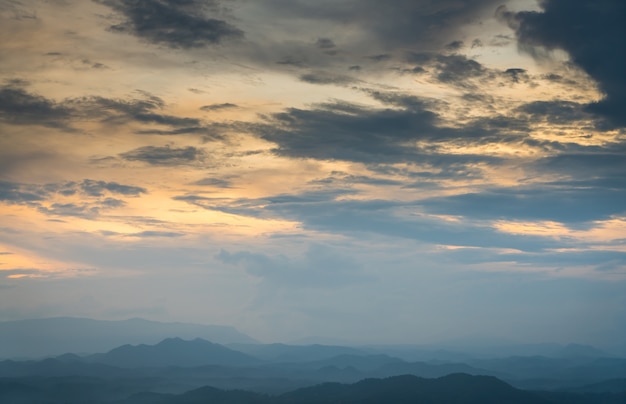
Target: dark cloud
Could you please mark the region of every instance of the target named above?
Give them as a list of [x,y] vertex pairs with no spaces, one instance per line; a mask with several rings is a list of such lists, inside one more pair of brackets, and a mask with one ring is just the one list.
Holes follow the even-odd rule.
[[562,49],[568,52],[573,62],[596,80],[605,96],[603,100],[589,105],[589,110],[608,118],[616,125],[626,126],[626,74],[626,51],[626,3],[620,0],[582,0],[578,1],[560,0],[546,0],[541,2],[542,12],[529,11],[514,13],[500,7],[497,14],[514,29],[521,48],[537,56],[537,48],[554,49]]
[[0,200],[5,202],[18,204],[23,203],[36,202],[44,200],[47,194],[44,189],[38,188],[26,187],[21,184],[12,182],[0,181]]
[[49,206],[39,206],[38,209],[41,213],[48,215],[78,217],[88,219],[92,219],[99,215],[100,210],[100,206],[96,206],[88,204],[60,203],[54,203]]
[[[344,160],[370,163],[400,161],[415,161],[428,162],[446,158],[437,154],[434,144],[423,149],[415,145],[417,140],[426,140],[434,142],[454,140],[468,144],[507,143],[522,143],[527,136],[527,122],[510,117],[499,116],[476,119],[467,123],[464,127],[445,127],[437,113],[430,111],[442,105],[437,102],[399,93],[369,92],[372,97],[393,108],[370,108],[338,101],[333,103],[320,104],[311,109],[291,108],[267,117],[267,122],[247,126],[250,130],[262,138],[277,144],[276,154],[293,157],[308,157],[327,160]],[[455,155],[456,162],[462,162],[465,156]],[[487,156],[481,156],[482,161],[492,159]]]
[[331,159],[363,161],[406,159],[410,156],[414,156],[415,151],[404,146],[412,139],[431,136],[434,129],[435,114],[424,110],[411,111],[387,109],[370,109],[350,104],[337,102],[309,110],[294,108],[272,115],[267,125],[254,125],[253,130],[263,139],[276,143],[278,147],[275,152],[282,155],[297,157],[311,157],[321,159]]
[[184,235],[183,233],[172,232],[164,231],[141,231],[143,232],[133,233],[129,235],[133,237],[149,238],[160,237],[171,238],[180,237]]
[[84,115],[95,117],[106,123],[121,124],[131,120],[143,123],[157,124],[176,127],[183,127],[182,130],[186,130],[188,126],[195,126],[200,125],[200,120],[193,118],[180,117],[157,113],[157,111],[163,109],[165,105],[164,101],[160,98],[145,92],[141,92],[142,98],[122,99],[115,99],[100,97],[87,97],[69,100],[67,104],[72,105]]
[[229,103],[220,103],[216,104],[213,104],[207,105],[200,107],[201,110],[206,111],[214,111],[228,109],[238,108],[239,107],[235,104]]
[[375,45],[395,49],[417,47],[425,47],[429,49],[437,49],[454,40],[458,28],[467,22],[478,19],[482,12],[495,8],[501,2],[492,0],[467,0],[462,2],[451,0],[432,1],[428,0],[391,0],[381,4],[378,0],[349,0],[340,2],[327,0],[312,2],[297,0],[272,0],[266,3],[279,16],[304,19],[328,21],[355,26],[363,32],[363,44]]
[[[98,181],[86,179],[81,182],[71,182],[43,184],[28,184],[5,182],[0,182],[0,201],[10,204],[20,205],[24,204],[32,207],[44,214],[54,216],[63,216],[78,217],[86,219],[94,219],[104,210],[119,208],[126,205],[126,201],[106,195],[109,194],[135,197],[147,192],[144,188],[120,184],[115,182]],[[59,196],[70,197],[80,193],[83,197],[82,203],[64,202],[55,202]]]
[[313,72],[301,75],[299,78],[301,81],[306,82],[311,84],[328,85],[347,85],[352,84],[357,81],[357,80],[349,76],[331,73],[327,72],[320,71],[318,72]]
[[316,46],[321,49],[331,49],[336,47],[335,43],[330,39],[328,38],[319,38],[316,42]]
[[202,160],[205,155],[203,150],[190,146],[182,148],[173,148],[169,146],[162,147],[154,146],[145,146],[120,154],[123,159],[130,161],[139,161],[154,165],[183,165],[193,163]]
[[119,194],[127,196],[138,196],[143,193],[147,192],[145,188],[120,184],[115,182],[95,181],[97,180],[84,179],[80,185],[80,189],[88,195],[98,197],[103,195],[104,191],[107,191],[114,194]]
[[626,199],[626,189],[575,188],[543,185],[531,189],[515,188],[504,188],[488,190],[478,193],[470,193],[458,195],[433,198],[420,202],[431,213],[463,216],[469,218],[487,220],[542,220],[555,221],[563,223],[576,223],[607,219],[613,215],[626,213],[626,207],[622,201]]
[[100,3],[110,7],[124,16],[126,20],[121,23],[109,26],[112,31],[132,34],[156,44],[163,44],[173,48],[195,48],[204,47],[219,43],[226,39],[238,39],[244,36],[243,31],[223,20],[209,17],[208,13],[219,11],[217,1],[179,0],[94,0]]
[[0,120],[13,124],[28,125],[39,125],[51,127],[66,127],[66,122],[71,116],[72,110],[63,105],[39,95],[30,93],[23,89],[18,87],[9,86],[0,86]]
[[137,131],[137,133],[164,134],[171,135],[193,133],[199,133],[208,134],[209,128],[202,126],[202,122],[196,118],[181,117],[159,113],[165,106],[164,101],[160,98],[145,92],[139,92],[140,97],[124,99],[119,99],[91,96],[76,98],[70,98],[57,102],[40,95],[30,93],[21,87],[12,85],[0,86],[0,120],[11,124],[28,125],[38,125],[73,130],[70,123],[86,119],[99,121],[105,124],[121,125],[132,121],[142,124],[153,124],[174,127],[175,129],[166,131],[154,129]]
[[445,49],[448,51],[457,51],[464,47],[464,45],[463,41],[459,40],[456,40],[446,44]]
[[513,82],[518,83],[521,81],[528,81],[529,77],[526,70],[525,69],[517,68],[510,68],[504,71],[505,76],[508,76]]
[[122,207],[126,205],[126,202],[122,200],[109,197],[101,201],[101,205],[104,207],[109,208],[117,208]]
[[388,54],[380,54],[376,55],[368,56],[367,58],[376,62],[380,62],[392,59],[392,55]]
[[412,52],[407,57],[407,61],[418,65],[412,68],[414,72],[422,72],[426,70],[425,67],[434,70],[435,77],[438,81],[463,87],[471,87],[474,85],[468,80],[476,78],[488,77],[491,73],[478,62],[472,59],[468,59],[466,56],[457,54],[447,55],[436,53],[416,53]]
[[530,120],[534,122],[541,121],[559,125],[576,123],[592,117],[585,111],[584,105],[574,102],[568,101],[556,100],[554,101],[536,101],[525,104],[517,108],[517,111],[528,115]]
[[224,179],[214,178],[205,178],[203,179],[192,183],[192,185],[208,186],[220,188],[231,188],[232,186],[232,182],[228,180]]
[[333,172],[331,176],[320,179],[313,180],[309,182],[310,184],[329,185],[343,185],[343,186],[359,184],[382,186],[400,186],[406,184],[402,181],[375,177],[350,175],[346,173],[338,172]]

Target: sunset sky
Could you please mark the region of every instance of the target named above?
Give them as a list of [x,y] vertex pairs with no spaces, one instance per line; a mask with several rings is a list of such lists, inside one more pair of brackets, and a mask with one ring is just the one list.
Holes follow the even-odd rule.
[[619,0],[123,0],[0,0],[0,320],[63,316],[117,319],[132,318],[231,325],[261,341],[291,341],[310,336],[324,336],[359,343],[424,343],[471,337],[499,338],[521,342],[577,342],[617,349],[626,339],[626,2]]

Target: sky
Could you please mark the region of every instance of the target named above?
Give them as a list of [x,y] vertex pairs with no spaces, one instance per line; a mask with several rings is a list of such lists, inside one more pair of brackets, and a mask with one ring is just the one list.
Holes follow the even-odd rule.
[[387,0],[0,0],[0,321],[60,316],[118,319],[133,318],[231,325],[263,342],[290,341],[315,335],[359,343],[429,343],[464,338],[492,338],[520,342],[575,342],[615,348],[626,340],[626,4],[621,0]]

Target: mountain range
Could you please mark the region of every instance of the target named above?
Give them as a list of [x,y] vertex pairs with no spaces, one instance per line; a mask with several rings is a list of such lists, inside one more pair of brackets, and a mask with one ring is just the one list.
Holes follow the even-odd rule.
[[[179,330],[176,323],[159,323],[136,319],[109,323],[92,320],[59,318],[42,321],[3,323],[2,348],[12,359],[0,360],[0,403],[163,403],[333,403],[408,402],[487,403],[492,402],[523,403],[626,403],[626,358],[613,356],[593,347],[581,345],[542,345],[541,349],[550,347],[548,355],[520,355],[485,357],[467,352],[433,349],[429,354],[442,354],[431,360],[412,360],[428,352],[422,346],[348,346],[268,344],[254,343],[252,339],[229,327],[182,325]],[[93,349],[105,341],[109,343],[130,334],[138,343],[126,343],[94,353]],[[31,334],[37,324],[60,327],[70,324],[74,327],[54,330],[48,347],[45,333]],[[196,336],[200,332],[212,332],[225,338],[231,334],[236,342],[220,343]],[[87,339],[61,354],[49,356],[50,351],[60,349],[71,342],[80,340],[81,335]],[[15,352],[47,352],[46,358],[22,359]],[[174,335],[151,343],[155,336],[169,330]],[[66,342],[58,339],[72,331],[78,332]],[[36,350],[32,346],[36,341],[43,345]]]
[[108,321],[69,317],[50,318],[0,322],[0,358],[34,358],[58,355],[69,352],[78,353],[94,353],[106,351],[125,344],[153,344],[170,337],[178,337],[186,339],[202,338],[217,343],[256,343],[257,341],[232,327],[216,325],[205,325],[186,323],[168,323],[146,320],[138,318],[116,321]]

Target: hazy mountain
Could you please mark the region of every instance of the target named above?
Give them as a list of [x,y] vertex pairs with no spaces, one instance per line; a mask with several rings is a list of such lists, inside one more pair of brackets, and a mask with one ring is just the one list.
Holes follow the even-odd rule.
[[[626,396],[622,393],[618,394],[580,394],[566,393],[530,392],[517,389],[493,377],[455,374],[436,379],[425,379],[413,376],[400,376],[383,379],[368,379],[352,384],[326,383],[300,389],[280,395],[274,396],[239,390],[224,390],[206,386],[175,395],[150,392],[138,392],[128,395],[126,399],[114,402],[118,404],[317,404],[343,403],[348,404],[379,404],[383,403],[404,404],[439,404],[443,403],[460,404],[621,404]],[[5,382],[0,384],[0,399],[8,397],[17,398],[14,403],[28,403],[37,402],[73,404],[83,402],[108,402],[113,395],[106,384],[91,390],[85,389],[81,390],[75,383],[68,383],[64,397],[58,387],[48,384],[35,388],[31,385]],[[105,394],[106,399],[99,401],[94,392],[101,392]],[[19,402],[20,394],[27,399]],[[48,399],[54,397],[54,402]]]
[[596,358],[608,357],[613,356],[607,353],[592,346],[587,345],[575,344],[570,344],[555,352],[554,356],[558,357],[573,358]]
[[473,376],[462,374],[454,374],[436,379],[425,379],[409,375],[392,377],[385,379],[367,379],[351,385],[344,385],[333,383],[329,383],[297,390],[279,397],[277,402],[284,403],[318,404],[333,403],[392,403],[396,404],[411,403],[427,404],[431,403],[482,404],[499,404],[503,403],[514,404],[542,404],[548,402],[528,392],[518,390],[495,378],[483,376]]
[[168,338],[155,345],[124,345],[102,354],[96,354],[85,357],[86,361],[93,362],[126,368],[131,367],[166,367],[170,366],[187,367],[194,367],[206,365],[219,365],[238,366],[255,364],[260,363],[258,359],[244,353],[198,338],[190,341],[186,341],[179,338]]
[[203,338],[218,343],[253,343],[257,341],[231,327],[212,325],[205,325],[182,323],[167,323],[136,319],[117,321],[105,321],[81,318],[59,317],[30,320],[0,322],[0,358],[29,358],[59,355],[67,352],[80,353],[104,352],[124,344],[154,344],[166,338],[177,337],[188,339]]
[[342,346],[322,345],[317,344],[311,345],[290,345],[278,343],[270,344],[241,344],[236,343],[226,345],[231,348],[248,354],[266,361],[277,362],[305,362],[318,361],[332,358],[341,355],[368,355],[367,351],[355,348]]

